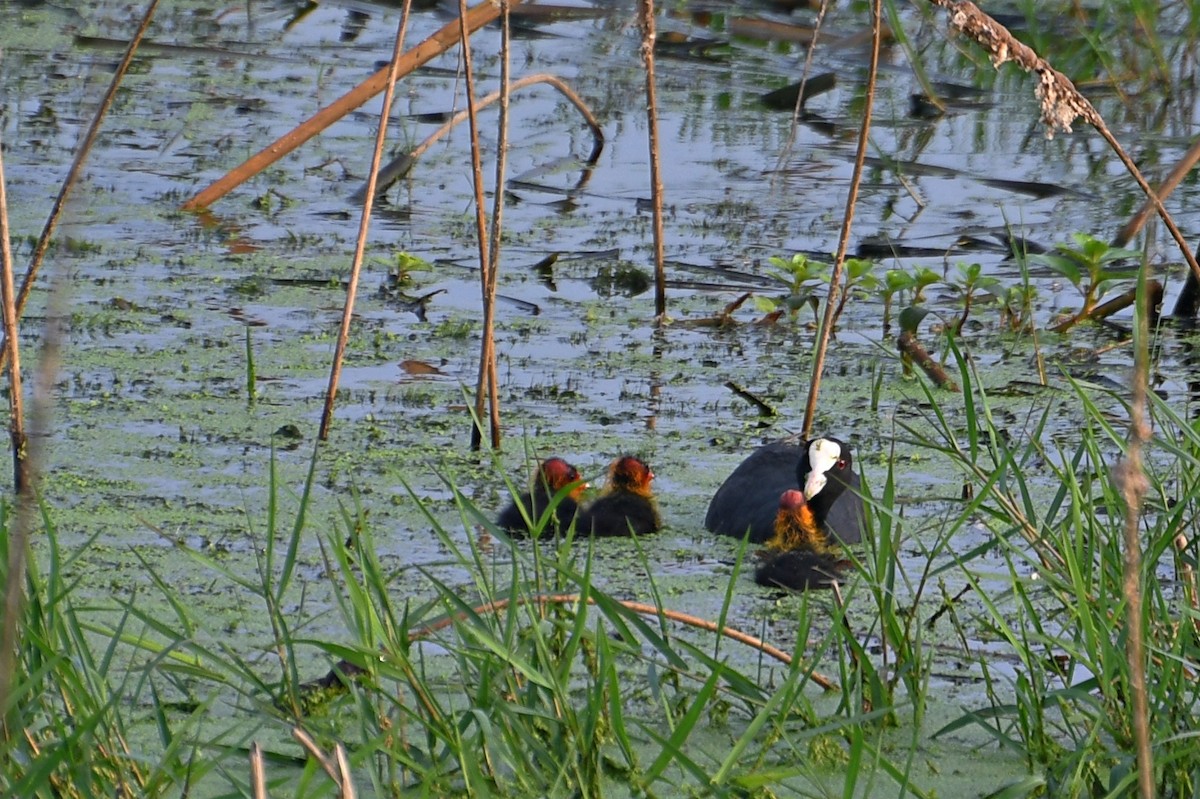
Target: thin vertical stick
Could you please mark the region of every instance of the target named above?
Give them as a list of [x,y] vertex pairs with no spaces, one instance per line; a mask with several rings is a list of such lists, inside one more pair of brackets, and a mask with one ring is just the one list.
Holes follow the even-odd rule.
[[[494,265],[490,259],[480,145],[469,32],[465,24],[466,0],[459,0],[461,46],[464,69],[467,106],[471,138],[471,156],[475,196],[476,228],[480,265],[480,277],[486,315],[488,290],[495,282],[492,272]],[[481,355],[479,389],[486,383],[491,384],[487,377],[489,368],[494,371],[494,334],[491,317],[487,316],[484,321],[483,340]],[[471,449],[479,449],[483,433],[478,426],[484,417],[485,393],[477,389],[475,400],[475,412],[472,422]],[[498,448],[500,444],[498,409],[494,403],[490,411],[491,427],[491,441],[493,448]],[[503,191],[503,186],[496,186],[497,194]]]
[[[16,302],[16,318],[22,315],[50,242],[53,233],[68,198],[88,157],[109,108],[156,11],[158,0],[150,0],[139,27],[130,41],[123,58],[113,75],[108,88],[76,153],[71,166],[56,197],[41,235],[36,245]],[[9,352],[7,347],[0,349],[0,369],[8,362]]]
[[9,423],[13,460],[15,493],[28,500],[32,497],[26,493],[31,487],[29,478],[27,460],[27,443],[24,421],[23,395],[19,353],[18,328],[18,314],[13,273],[13,256],[11,248],[11,235],[8,223],[8,210],[6,188],[2,157],[0,157],[0,301],[2,305],[4,334],[10,384],[10,416]]
[[[491,265],[487,281],[481,280],[483,311],[483,329],[476,397],[482,397],[486,389],[488,399],[493,448],[498,447],[500,439],[500,423],[497,366],[495,352],[495,305],[499,268],[504,200],[504,190],[508,148],[509,103],[511,90],[510,79],[510,10],[508,0],[501,0],[501,65],[495,177],[489,261]],[[482,431],[473,423],[471,445],[476,451],[481,445]],[[477,420],[481,410],[477,402]]]
[[660,322],[664,319],[666,312],[666,295],[663,220],[663,188],[661,175],[659,135],[657,120],[657,111],[654,48],[656,37],[653,0],[640,0],[638,9],[639,25],[642,33],[641,54],[646,70],[646,86],[648,133],[655,267],[655,313]]
[[1154,795],[1154,770],[1150,747],[1141,582],[1142,557],[1139,530],[1140,513],[1148,485],[1143,468],[1142,451],[1151,434],[1146,411],[1149,362],[1148,342],[1149,336],[1149,297],[1146,288],[1147,265],[1143,264],[1139,280],[1135,330],[1134,375],[1131,397],[1129,438],[1126,456],[1113,471],[1115,481],[1125,501],[1123,589],[1128,635],[1126,650],[1132,703],[1132,721],[1137,759],[1139,794],[1144,799],[1151,799]]
[[379,122],[365,196],[363,202],[359,228],[339,333],[336,345],[318,437],[323,441],[328,439],[344,355],[348,340],[357,290],[375,196],[375,187],[387,131],[387,123],[394,94],[395,82],[398,76],[411,0],[406,0],[398,25]]
[[859,135],[857,152],[846,204],[837,252],[830,281],[830,285],[818,338],[802,429],[802,436],[807,439],[811,436],[828,342],[836,319],[835,310],[841,286],[843,272],[857,199],[864,167],[872,118],[879,59],[882,25],[882,0],[872,0],[872,23],[873,27],[872,48],[864,101],[864,115]]

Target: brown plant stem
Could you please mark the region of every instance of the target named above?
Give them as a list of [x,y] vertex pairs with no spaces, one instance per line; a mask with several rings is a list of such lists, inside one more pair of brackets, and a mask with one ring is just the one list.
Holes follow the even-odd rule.
[[392,59],[389,65],[387,79],[366,191],[363,199],[360,221],[338,336],[336,344],[318,436],[319,440],[324,441],[328,439],[344,355],[347,346],[359,279],[370,225],[370,219],[375,197],[374,184],[379,171],[396,81],[399,76],[400,57],[402,53],[411,0],[406,0],[395,36]]
[[[481,284],[483,311],[483,329],[476,397],[482,397],[486,389],[491,415],[492,447],[499,446],[500,423],[497,366],[495,352],[495,312],[505,191],[504,191],[508,146],[509,100],[512,87],[510,83],[510,8],[508,0],[500,0],[501,12],[501,63],[500,88],[498,92],[499,110],[492,218],[489,262],[491,266],[485,278],[481,271]],[[479,449],[481,431],[473,424],[472,429],[472,449]],[[475,419],[480,418],[477,403]]]
[[[1050,326],[1051,331],[1057,333],[1065,332],[1082,321],[1103,319],[1132,305],[1135,301],[1138,289],[1132,288],[1113,298],[1067,318]],[[1155,279],[1146,282],[1147,303],[1150,325],[1156,325],[1159,315],[1159,307],[1162,303],[1164,290],[1161,282]]]
[[839,306],[838,301],[854,214],[868,147],[878,70],[882,31],[882,0],[872,0],[872,43],[868,74],[865,90],[863,119],[861,124],[855,161],[844,212],[838,247],[834,262],[812,367],[812,372],[801,432],[805,439],[811,437],[827,349],[832,330],[837,320],[835,311]]
[[1126,605],[1127,642],[1126,647],[1132,705],[1132,722],[1136,749],[1139,789],[1142,799],[1151,799],[1154,795],[1154,766],[1150,748],[1149,717],[1145,668],[1145,634],[1143,626],[1141,578],[1142,558],[1139,530],[1140,512],[1149,486],[1142,465],[1142,451],[1151,434],[1147,413],[1149,354],[1148,293],[1143,275],[1139,312],[1135,314],[1135,341],[1133,385],[1131,395],[1129,440],[1125,459],[1113,469],[1114,480],[1125,501],[1123,592]]
[[[382,68],[341,97],[210,185],[181,206],[182,210],[194,210],[207,207],[241,184],[302,145],[350,112],[362,105],[385,89],[393,67],[389,65]],[[489,0],[483,0],[458,19],[452,20],[421,43],[402,55],[395,71],[398,76],[404,76],[451,48],[460,41],[463,29],[473,32],[497,19],[500,13],[497,5]],[[522,0],[509,0],[515,4]]]
[[[1198,137],[1171,171],[1162,181],[1155,192],[1160,202],[1166,199],[1200,160],[1200,137]],[[1109,244],[1114,247],[1125,247],[1133,237],[1141,230],[1150,214],[1155,210],[1154,202],[1147,200],[1134,216],[1119,230]]]
[[[473,65],[469,31],[466,26],[467,0],[459,0],[461,49],[470,133],[470,147],[474,194],[476,232],[479,255],[481,289],[484,305],[484,314],[479,372],[471,429],[470,444],[472,450],[480,449],[482,441],[482,423],[487,399],[491,447],[497,450],[500,445],[500,426],[498,396],[491,392],[495,380],[488,377],[495,373],[494,324],[487,302],[488,288],[496,281],[491,272],[496,268],[490,257],[485,200]],[[503,186],[496,186],[497,194],[503,191]]]
[[655,315],[661,323],[666,317],[666,292],[663,220],[663,189],[660,158],[660,143],[658,127],[654,48],[656,37],[653,0],[638,0],[638,23],[642,34],[641,57],[645,67],[649,156],[653,226],[653,237],[655,268]]
[[927,351],[911,331],[903,331],[897,338],[897,346],[906,364],[915,363],[940,388],[954,392],[959,392],[959,387],[938,362]]
[[793,111],[788,140],[782,149],[776,163],[776,173],[781,172],[794,146],[798,135],[809,76],[818,41],[830,0],[821,0],[813,26],[811,40],[807,43],[807,51],[801,70],[801,78]]
[[24,404],[19,352],[17,301],[13,273],[13,256],[11,248],[11,233],[8,222],[8,206],[2,154],[0,156],[0,302],[2,313],[9,378],[9,400],[10,404],[9,429],[13,457],[14,481],[14,492],[25,501],[32,501],[31,484],[27,459],[27,442],[24,418]]
[[[50,243],[51,238],[66,202],[90,153],[105,117],[114,100],[121,83],[146,32],[156,11],[158,0],[150,0],[138,28],[129,42],[124,55],[114,74],[88,129],[76,152],[70,168],[54,201],[51,210],[33,253],[16,302],[16,318],[21,317]],[[8,363],[9,352],[7,346],[0,348],[0,369]]]
[[338,799],[355,799],[356,793],[351,772],[344,748],[341,743],[335,744],[334,756],[332,760],[320,748],[316,742],[303,728],[295,727],[291,730],[293,737],[322,768],[333,782],[338,786]]

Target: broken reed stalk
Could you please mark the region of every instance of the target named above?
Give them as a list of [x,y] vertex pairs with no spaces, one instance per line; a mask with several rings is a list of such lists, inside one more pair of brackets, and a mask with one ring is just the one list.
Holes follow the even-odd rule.
[[[489,422],[491,427],[493,447],[499,446],[500,427],[497,366],[495,352],[495,312],[505,190],[505,176],[508,148],[508,132],[510,93],[510,8],[508,0],[501,0],[501,38],[500,57],[501,63],[500,88],[498,92],[499,111],[497,129],[497,152],[495,170],[489,261],[491,268],[484,274],[481,269],[481,287],[483,311],[481,344],[476,392],[477,401],[475,420],[480,418],[481,407],[478,400],[487,392],[491,416]],[[476,450],[480,449],[482,432],[476,424],[472,424],[471,448]],[[481,105],[473,109],[477,112],[481,109]]]
[[291,730],[293,737],[322,768],[338,788],[338,799],[356,799],[356,790],[353,783],[352,774],[344,748],[341,743],[335,744],[334,755],[333,759],[323,752],[315,741],[303,728],[295,727]]
[[250,782],[253,799],[267,799],[265,763],[261,745],[256,741],[251,744],[249,755],[251,777]]
[[655,269],[655,314],[660,324],[666,317],[666,295],[663,217],[663,187],[661,173],[659,133],[658,127],[654,49],[656,38],[653,0],[638,0],[638,23],[642,34],[641,57],[645,66],[649,155],[653,227],[653,238]]
[[810,385],[801,432],[803,439],[811,437],[827,348],[831,332],[837,321],[835,309],[839,307],[838,299],[856,204],[864,168],[872,118],[882,34],[882,0],[872,0],[872,46],[867,81],[865,89],[863,118],[858,139],[858,145],[843,218],[841,231],[813,361]]
[[[603,130],[590,108],[576,92],[560,78],[547,73],[538,73],[523,77],[505,84],[509,94],[532,85],[546,84],[557,90],[576,107],[588,126],[593,136],[593,150],[589,160],[594,161],[602,150],[605,140]],[[381,194],[393,183],[405,175],[416,161],[438,141],[455,127],[469,118],[468,112],[462,109],[410,151],[397,157],[381,168],[378,181],[375,185],[376,195]],[[500,100],[503,88],[478,99],[475,110],[481,110]],[[366,190],[365,185],[354,194],[358,201]]]
[[[490,388],[493,382],[485,377],[495,370],[494,332],[491,318],[486,309],[487,288],[494,280],[491,273],[495,266],[490,259],[480,141],[475,93],[475,84],[469,31],[466,26],[466,0],[459,0],[461,50],[470,134],[470,148],[474,195],[476,231],[480,266],[480,278],[485,307],[480,367],[471,431],[471,450],[480,450],[482,438],[481,422],[484,417],[485,394],[483,386],[488,385],[490,436],[492,449],[499,449],[500,435],[498,396],[492,396]],[[503,187],[498,186],[495,191],[502,192]]]
[[1142,505],[1148,489],[1148,481],[1142,466],[1142,449],[1152,436],[1147,416],[1147,402],[1149,362],[1149,309],[1150,295],[1146,290],[1144,269],[1139,281],[1141,289],[1134,321],[1135,341],[1133,385],[1131,395],[1129,439],[1125,458],[1113,469],[1114,480],[1124,499],[1124,546],[1123,591],[1126,607],[1127,643],[1126,650],[1132,699],[1132,721],[1136,751],[1139,789],[1142,799],[1151,799],[1155,795],[1154,768],[1150,745],[1149,718],[1146,681],[1145,632],[1143,627],[1141,577],[1142,559],[1139,524]]
[[[91,151],[103,121],[114,100],[121,83],[157,9],[159,0],[150,0],[138,28],[131,39],[124,55],[115,72],[87,131],[76,152],[70,168],[52,205],[51,210],[33,253],[16,301],[16,318],[21,317],[48,248],[51,238],[66,202]],[[0,370],[8,363],[8,348],[4,347],[0,351]]]
[[[335,101],[228,173],[182,205],[182,210],[195,210],[207,207],[247,180],[253,177],[383,91],[393,68],[389,65],[382,68]],[[404,76],[450,49],[461,40],[462,28],[472,32],[494,21],[499,15],[499,7],[489,0],[483,0],[463,16],[449,22],[417,46],[402,55],[396,71],[399,76]],[[522,0],[509,0],[518,5]]]
[[1174,239],[1195,278],[1200,281],[1200,265],[1158,195],[1151,187],[1089,100],[1079,93],[1069,78],[1056,70],[1031,48],[1014,38],[1007,29],[968,0],[928,0],[949,12],[951,25],[973,39],[988,52],[994,67],[998,68],[1009,60],[1037,77],[1035,94],[1041,105],[1041,118],[1047,129],[1046,134],[1049,138],[1058,130],[1071,131],[1071,125],[1080,117],[1099,132],[1140,187]]
[[907,330],[900,333],[897,339],[897,346],[907,370],[908,365],[915,364],[940,388],[953,392],[960,392],[959,388],[953,379],[949,376],[945,370],[928,352],[920,343],[913,332]]
[[374,184],[380,168],[395,84],[399,76],[399,67],[409,15],[411,0],[405,1],[395,37],[393,53],[389,68],[366,191],[362,203],[360,222],[340,325],[318,435],[319,440],[324,441],[328,439],[344,355],[347,346],[363,259],[370,225],[370,219],[375,197]]

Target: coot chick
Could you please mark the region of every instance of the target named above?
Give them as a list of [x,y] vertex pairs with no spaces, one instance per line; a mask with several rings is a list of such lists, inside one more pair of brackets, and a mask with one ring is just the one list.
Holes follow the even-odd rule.
[[790,489],[800,488],[826,528],[843,544],[853,544],[861,540],[865,511],[859,494],[860,480],[852,469],[853,459],[849,447],[837,439],[825,437],[798,443],[776,442],[759,447],[735,469],[715,493],[706,514],[705,527],[712,532],[741,538],[748,533],[751,543],[763,543],[773,536],[776,513],[781,494]]
[[522,494],[501,512],[497,521],[498,526],[515,535],[529,534],[539,523],[546,510],[552,506],[554,497],[567,487],[572,486],[553,508],[553,516],[546,529],[551,532],[555,530],[566,531],[576,517],[578,510],[578,499],[587,486],[576,469],[562,458],[555,457],[545,460],[535,471],[531,479],[530,490]]
[[657,531],[662,525],[650,485],[654,475],[649,466],[637,457],[627,455],[619,458],[610,467],[607,487],[601,495],[582,511],[576,528],[582,532],[589,532],[595,536],[627,536],[631,534],[643,535]]
[[827,588],[840,579],[843,573],[851,564],[840,556],[837,544],[827,533],[821,520],[800,490],[791,489],[780,495],[774,526],[774,535],[767,543],[765,558],[755,571],[755,580],[759,585],[802,591],[815,588]]

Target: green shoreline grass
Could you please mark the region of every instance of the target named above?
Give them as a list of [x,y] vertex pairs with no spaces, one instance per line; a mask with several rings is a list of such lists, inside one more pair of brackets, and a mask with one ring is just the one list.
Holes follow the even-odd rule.
[[[1084,385],[1074,387],[1088,420],[1076,449],[1048,452],[1035,424],[1028,437],[1012,440],[991,421],[989,400],[965,365],[959,374],[970,395],[962,427],[944,414],[933,391],[920,445],[929,457],[951,461],[975,490],[924,553],[928,566],[920,575],[898,569],[897,548],[910,545],[891,473],[869,498],[874,535],[842,611],[823,593],[785,601],[803,651],[790,668],[729,656],[737,644],[632,613],[593,584],[595,559],[586,539],[511,545],[480,509],[455,491],[464,530],[485,529],[487,539],[453,534],[431,513],[427,517],[447,554],[472,580],[464,587],[427,574],[431,590],[422,596],[396,596],[374,549],[374,534],[361,511],[350,508],[320,542],[347,635],[339,641],[307,637],[288,600],[298,588],[297,561],[316,461],[295,515],[284,519],[271,501],[256,581],[236,574],[205,551],[188,550],[198,567],[258,598],[276,641],[270,652],[242,651],[150,569],[155,593],[173,610],[172,618],[153,617],[128,600],[119,615],[77,599],[67,579],[71,558],[58,548],[52,509],[46,509],[44,555],[31,559],[13,689],[4,706],[11,725],[0,752],[0,787],[7,796],[249,795],[247,756],[251,741],[267,741],[272,790],[301,796],[330,795],[329,779],[285,740],[297,723],[323,744],[346,743],[354,781],[364,794],[577,795],[935,795],[937,782],[922,760],[965,733],[1010,769],[977,795],[1121,796],[1133,790],[1133,769],[1121,592],[1120,505],[1104,464],[1121,439]],[[1192,795],[1197,783],[1197,615],[1184,583],[1162,583],[1157,564],[1171,558],[1173,533],[1190,523],[1190,503],[1162,504],[1200,481],[1200,434],[1163,403],[1155,403],[1156,449],[1174,463],[1151,473],[1153,506],[1143,515],[1151,712],[1157,783],[1162,796]],[[949,717],[937,701],[930,627],[949,624],[963,645],[955,654],[982,683],[984,700]],[[346,692],[316,703],[301,693],[317,665],[342,659],[366,671]],[[1051,463],[1062,485],[1049,506],[1031,501],[1024,471]],[[953,542],[972,523],[991,531],[985,543],[963,553]],[[945,594],[945,579],[964,581],[978,606]],[[580,594],[594,601],[548,605],[532,599],[547,594]],[[811,684],[812,668],[828,673],[840,688],[827,694]],[[655,540],[641,542],[642,568],[654,575]],[[719,621],[736,591],[754,590],[733,571]],[[992,658],[975,640],[1000,644],[1014,664]],[[447,626],[436,634],[411,637],[413,631],[438,621]],[[653,580],[640,600],[662,605]],[[996,567],[1008,574],[1008,590],[996,591]],[[496,601],[508,604],[496,613],[471,608]],[[4,554],[12,514],[5,512]]]

